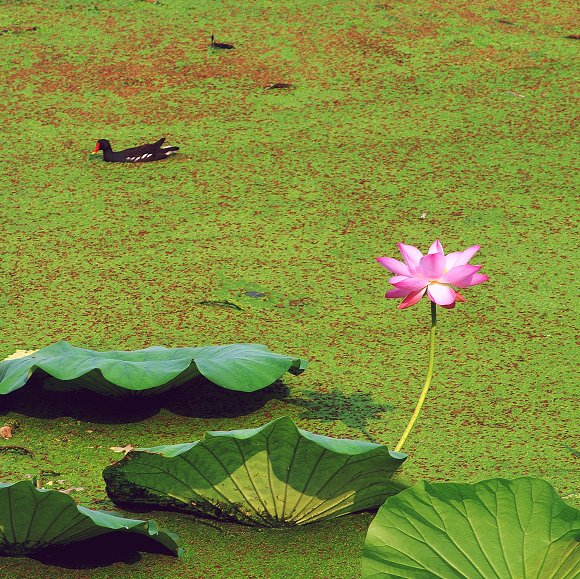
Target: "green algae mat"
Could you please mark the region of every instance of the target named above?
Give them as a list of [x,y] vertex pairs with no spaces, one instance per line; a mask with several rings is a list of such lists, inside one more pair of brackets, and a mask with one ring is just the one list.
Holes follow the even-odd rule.
[[[100,472],[130,449],[189,443],[210,431],[255,428],[288,414],[300,428],[321,435],[394,445],[404,430],[420,391],[427,359],[428,305],[425,300],[403,312],[384,297],[389,279],[374,257],[395,255],[398,241],[426,249],[438,238],[449,252],[480,244],[477,260],[491,280],[465,293],[466,302],[438,316],[437,363],[425,410],[405,446],[404,475],[415,481],[472,483],[491,478],[543,477],[567,503],[578,505],[574,354],[576,304],[574,154],[573,139],[575,56],[578,44],[573,2],[349,2],[345,0],[260,1],[112,0],[0,0],[0,206],[1,306],[0,359],[19,349],[40,349],[61,340],[94,351],[197,347],[254,342],[310,362],[308,371],[255,393],[223,391],[200,377],[195,389],[180,387],[148,400],[109,400],[90,392],[48,392],[38,376],[0,400],[0,427],[9,426],[11,438],[0,438],[0,483],[37,478],[45,488],[67,491],[82,508],[112,510]],[[136,547],[116,552],[104,537],[50,556],[1,558],[1,574],[12,577],[360,577],[362,548],[373,513],[362,513],[292,529],[262,530],[165,511],[123,512],[130,519],[150,519],[180,535],[185,552],[179,559]],[[165,162],[131,165],[111,164],[89,155],[98,139],[109,139],[116,151],[162,138],[181,150]],[[228,51],[209,48],[211,35],[235,47]]]

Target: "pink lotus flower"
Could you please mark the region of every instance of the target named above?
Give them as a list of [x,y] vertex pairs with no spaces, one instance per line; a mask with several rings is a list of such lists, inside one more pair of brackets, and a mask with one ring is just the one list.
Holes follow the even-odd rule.
[[393,258],[383,257],[375,258],[379,263],[394,274],[388,281],[396,288],[387,292],[385,298],[404,298],[397,308],[402,309],[415,305],[426,292],[431,301],[445,308],[453,308],[456,301],[465,301],[462,295],[450,286],[463,288],[483,283],[490,278],[486,275],[477,273],[482,266],[476,265],[468,265],[469,261],[481,247],[478,245],[470,247],[463,251],[451,253],[445,256],[440,241],[436,240],[431,246],[427,255],[423,256],[420,250],[413,246],[399,243],[398,246],[404,260],[404,264]]

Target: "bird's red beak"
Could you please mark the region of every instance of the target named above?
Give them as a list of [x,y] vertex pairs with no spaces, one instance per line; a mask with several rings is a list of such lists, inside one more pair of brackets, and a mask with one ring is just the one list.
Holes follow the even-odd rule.
[[91,154],[95,154],[96,153],[100,150],[100,145],[97,141],[96,146],[94,150]]

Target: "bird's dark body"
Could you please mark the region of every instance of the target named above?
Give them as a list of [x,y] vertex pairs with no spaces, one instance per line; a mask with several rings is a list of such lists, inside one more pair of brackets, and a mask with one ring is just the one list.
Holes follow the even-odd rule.
[[156,161],[165,159],[180,148],[176,146],[162,146],[166,138],[162,138],[156,142],[127,149],[120,151],[113,151],[109,141],[105,139],[101,139],[98,141],[94,152],[102,151],[104,161],[109,162],[116,162],[131,163]]
[[230,50],[234,48],[234,46],[230,44],[218,42],[215,42],[214,36],[212,33],[211,37],[211,41],[210,48],[221,50]]

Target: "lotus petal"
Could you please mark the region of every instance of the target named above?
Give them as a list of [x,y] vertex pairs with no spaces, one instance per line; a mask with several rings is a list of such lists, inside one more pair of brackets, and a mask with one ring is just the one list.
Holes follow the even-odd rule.
[[418,266],[420,261],[423,256],[420,250],[413,246],[401,243],[398,243],[399,250],[404,260],[405,264],[408,268],[412,275]]
[[435,253],[439,253],[444,254],[444,252],[441,244],[439,240],[436,240],[430,247],[428,251],[429,254]]
[[180,554],[175,535],[167,531],[158,529],[156,522],[124,518],[115,514],[88,509],[77,505],[69,495],[53,490],[37,489],[31,481],[23,481],[12,484],[0,484],[0,555],[24,556],[52,546],[65,545],[110,533],[143,535],[149,537],[159,543],[175,555]]
[[146,395],[157,394],[184,383],[200,375],[204,376],[219,386],[233,390],[251,392],[264,388],[277,380],[287,371],[298,375],[307,368],[307,361],[294,357],[277,354],[260,344],[240,344],[170,349],[158,346],[132,351],[113,351],[99,352],[75,347],[62,340],[22,358],[0,361],[0,394],[6,394],[23,386],[35,370],[39,369],[59,380],[58,389],[67,390],[86,388],[109,396]]
[[479,245],[475,245],[470,247],[465,250],[451,253],[446,256],[446,269],[449,270],[456,266],[465,265],[469,262],[474,255],[479,251],[480,247]]
[[442,577],[446,579],[517,578],[526,579],[571,578],[580,576],[580,556],[578,542],[580,535],[580,511],[566,504],[545,480],[529,478],[520,478],[515,480],[493,479],[473,484],[437,483],[420,482],[386,501],[369,527],[363,553],[363,579],[390,577],[407,578]]
[[383,257],[379,257],[375,259],[384,267],[395,274],[405,276],[411,276],[408,266],[393,258]]
[[378,506],[389,496],[400,491],[406,485],[391,478],[406,458],[405,454],[390,451],[383,445],[367,442],[321,436],[299,429],[289,417],[282,417],[259,428],[219,432],[208,432],[202,440],[192,443],[132,450],[120,461],[106,468],[103,473],[110,499],[121,505],[144,505],[169,507],[199,515],[209,515],[250,525],[277,527],[307,524]]

